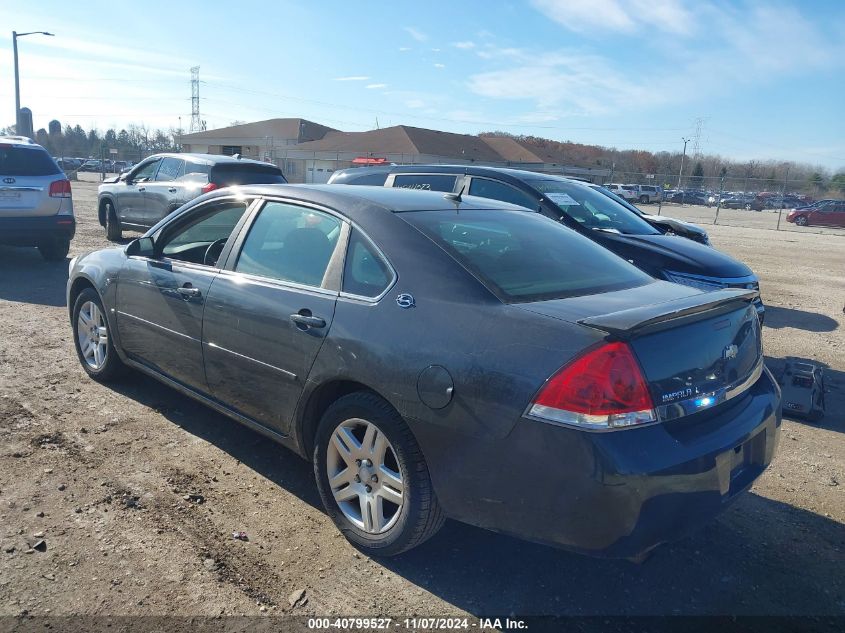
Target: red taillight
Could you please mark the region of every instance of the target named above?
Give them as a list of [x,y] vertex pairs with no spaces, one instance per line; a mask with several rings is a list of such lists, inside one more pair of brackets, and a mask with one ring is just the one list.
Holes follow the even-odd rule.
[[636,358],[628,345],[620,342],[605,344],[584,354],[565,366],[549,379],[535,399],[529,412],[532,416],[555,422],[596,429],[608,429],[632,426],[656,421],[654,406],[645,380]]
[[208,183],[208,184],[202,187],[201,192],[203,193],[207,193],[212,191],[218,188],[218,184],[211,182]]
[[58,180],[51,183],[49,189],[49,197],[69,198],[72,197],[70,180]]

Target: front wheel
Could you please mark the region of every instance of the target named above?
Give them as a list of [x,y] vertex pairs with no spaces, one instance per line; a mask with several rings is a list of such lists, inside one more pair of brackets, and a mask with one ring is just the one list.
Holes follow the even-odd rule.
[[806,216],[798,216],[795,220],[795,224],[799,226],[807,226],[808,222]]
[[639,201],[641,204],[645,204],[649,203],[649,199],[647,195],[641,195],[639,199]]
[[108,241],[118,241],[122,239],[122,228],[116,214],[116,212],[111,202],[105,202],[105,219],[106,237]]
[[100,297],[93,288],[86,288],[78,296],[74,303],[72,314],[72,323],[74,330],[74,342],[78,356],[83,368],[90,377],[101,382],[106,382],[116,377],[123,372],[125,368],[114,347],[108,321]]
[[434,535],[444,522],[444,516],[435,495],[425,460],[410,430],[395,409],[377,395],[366,392],[356,392],[343,397],[330,406],[323,416],[317,431],[313,458],[316,481],[326,511],[338,528],[351,543],[369,556],[392,556],[413,548]]

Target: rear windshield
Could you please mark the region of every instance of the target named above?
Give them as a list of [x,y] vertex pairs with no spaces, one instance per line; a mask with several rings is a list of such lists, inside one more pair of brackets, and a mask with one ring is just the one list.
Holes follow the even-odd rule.
[[44,149],[36,147],[20,147],[4,145],[0,145],[0,176],[44,176],[62,173],[58,166]]
[[274,165],[225,163],[216,165],[212,168],[210,180],[221,187],[234,185],[255,184],[278,184],[287,182],[279,168]]
[[461,210],[457,211],[430,211],[402,213],[401,217],[421,231],[474,275],[504,302],[526,302],[600,293],[643,285],[652,282],[652,278],[622,259],[583,236],[553,220],[537,214],[497,210]]
[[599,192],[587,186],[562,180],[531,180],[531,186],[541,192],[565,214],[586,228],[632,235],[656,235],[661,233],[635,213]]

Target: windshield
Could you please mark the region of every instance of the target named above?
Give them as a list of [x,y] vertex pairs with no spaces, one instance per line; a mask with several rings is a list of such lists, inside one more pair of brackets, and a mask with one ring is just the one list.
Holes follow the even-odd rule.
[[661,233],[632,211],[599,192],[578,183],[549,179],[551,180],[531,180],[531,186],[542,193],[566,215],[584,227],[596,230],[615,232],[631,235],[657,235]]
[[592,241],[555,221],[538,214],[496,210],[462,210],[458,213],[454,211],[430,211],[403,213],[401,217],[421,231],[474,275],[504,302],[521,302],[552,299],[614,291],[651,283],[653,279],[629,263]]

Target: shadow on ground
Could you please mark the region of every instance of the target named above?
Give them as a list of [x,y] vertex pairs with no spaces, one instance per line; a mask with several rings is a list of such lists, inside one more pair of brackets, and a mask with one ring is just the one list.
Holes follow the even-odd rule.
[[[845,607],[845,526],[833,520],[747,492],[722,516],[680,542],[661,547],[642,566],[623,561],[593,559],[507,537],[450,521],[431,541],[408,553],[378,562],[420,588],[474,615],[504,614],[625,615],[652,614],[741,614],[844,615]],[[314,507],[321,507],[310,465],[267,439],[137,373],[113,387],[122,394],[156,410],[189,433],[206,440]]]
[[828,332],[836,330],[839,324],[835,319],[825,315],[796,309],[767,305],[765,316],[765,327],[777,329],[786,327],[805,330],[811,332]]
[[66,306],[65,296],[69,259],[57,262],[46,262],[36,248],[20,248],[0,246],[0,300],[58,307]]

